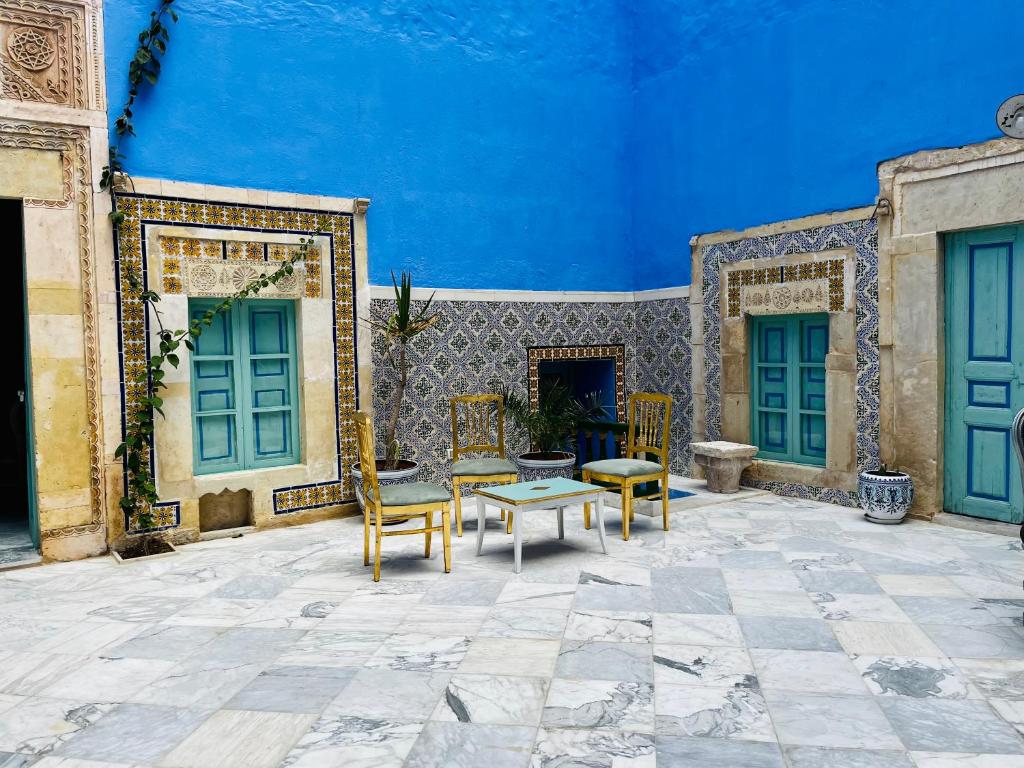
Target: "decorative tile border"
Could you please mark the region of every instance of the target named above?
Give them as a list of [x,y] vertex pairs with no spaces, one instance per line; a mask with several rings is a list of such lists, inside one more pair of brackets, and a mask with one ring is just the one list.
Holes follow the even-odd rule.
[[[701,248],[703,295],[704,380],[706,393],[705,420],[706,440],[718,440],[721,435],[721,266],[734,262],[804,253],[811,253],[852,247],[856,252],[855,291],[857,349],[856,424],[857,467],[862,470],[876,466],[879,459],[879,411],[880,389],[878,328],[878,244],[877,219],[868,219],[836,223],[794,231],[709,244]],[[781,495],[801,496],[850,505],[856,504],[853,494],[843,491],[792,484],[752,483]],[[778,273],[780,282],[784,276],[775,268],[765,273],[766,282],[770,275]],[[818,267],[808,267],[807,274],[817,276]],[[732,295],[727,295],[727,309],[732,312]],[[835,279],[829,266],[829,279]],[[841,304],[843,294],[839,291],[838,298]],[[830,285],[830,303],[834,295]]]
[[[127,277],[129,268],[141,279],[143,291],[149,289],[146,228],[153,225],[180,225],[222,231],[226,229],[265,233],[325,237],[329,244],[330,281],[334,311],[332,327],[335,355],[335,402],[337,425],[338,478],[321,485],[337,485],[339,502],[353,500],[350,468],[356,459],[355,438],[352,418],[357,406],[353,225],[352,214],[334,212],[225,203],[181,198],[124,193],[117,196],[117,209],[126,215],[115,244],[123,432],[129,413],[137,407],[145,389],[133,381],[143,369],[149,352],[149,322],[137,290],[133,289]],[[180,509],[171,501],[159,504],[156,528],[174,527],[180,524]],[[275,511],[288,512],[306,508],[301,497],[288,496],[297,506],[279,505],[275,491]],[[137,533],[130,520],[126,520],[126,530]],[[155,466],[155,456],[150,456],[151,465]]]
[[273,493],[273,510],[275,515],[322,508],[330,506],[334,506],[349,500],[345,495],[342,485],[337,481],[323,482],[275,489]]
[[[745,306],[754,303],[758,314],[796,311],[796,303],[811,304],[824,311],[837,312],[844,310],[844,259],[832,259],[827,261],[809,262],[794,265],[736,270],[728,273],[728,318],[740,318]],[[827,296],[816,296],[814,287],[820,288],[822,282],[827,283]],[[803,292],[799,283],[814,283],[805,287]],[[805,292],[810,292],[810,296],[804,297]]]
[[528,352],[528,370],[529,400],[531,408],[537,409],[539,401],[539,362],[544,361],[573,360],[613,360],[615,365],[615,383],[616,419],[621,422],[626,418],[625,369],[625,345],[616,345],[544,347],[529,347]]

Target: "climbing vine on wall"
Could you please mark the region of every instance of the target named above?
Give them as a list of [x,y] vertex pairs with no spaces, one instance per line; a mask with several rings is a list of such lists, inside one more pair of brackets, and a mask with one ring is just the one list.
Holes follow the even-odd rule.
[[[182,346],[191,351],[204,330],[212,325],[217,316],[228,311],[238,301],[252,296],[294,272],[295,264],[306,259],[314,242],[312,238],[303,238],[298,249],[271,274],[263,273],[212,309],[193,319],[185,329],[166,329],[157,305],[161,297],[156,291],[147,290],[140,276],[129,270],[124,276],[130,289],[142,301],[146,318],[155,320],[157,351],[149,354],[144,367],[136,374],[133,382],[145,392],[135,409],[127,414],[123,441],[115,450],[115,457],[124,461],[126,475],[125,492],[120,501],[120,507],[134,530],[144,534],[138,554],[149,554],[154,536],[150,535],[155,525],[154,505],[160,502],[152,465],[152,456],[156,414],[164,415],[161,393],[165,388],[166,364],[176,368],[180,365],[179,353]],[[117,192],[131,187],[131,179],[126,170],[122,144],[128,136],[135,136],[134,111],[141,89],[157,85],[161,71],[161,59],[166,52],[170,37],[168,23],[176,23],[179,17],[173,7],[176,0],[159,0],[158,7],[151,12],[148,26],[138,36],[139,43],[129,64],[127,98],[113,125],[114,137],[110,147],[108,163],[103,169],[100,183],[111,199],[110,219],[116,235],[126,216],[116,205]]]

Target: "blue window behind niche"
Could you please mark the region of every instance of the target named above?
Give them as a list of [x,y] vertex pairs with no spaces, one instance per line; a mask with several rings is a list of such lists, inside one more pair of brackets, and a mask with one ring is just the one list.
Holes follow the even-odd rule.
[[[192,391],[194,470],[198,474],[287,465],[299,462],[299,420],[294,303],[289,301],[253,300],[237,302],[228,312],[218,315],[197,341],[192,358]],[[218,305],[219,300],[195,299],[190,301],[190,316],[196,320]]]
[[827,314],[757,317],[751,319],[752,442],[760,448],[759,458],[824,466],[826,455],[826,430],[825,361],[829,346],[829,327]]

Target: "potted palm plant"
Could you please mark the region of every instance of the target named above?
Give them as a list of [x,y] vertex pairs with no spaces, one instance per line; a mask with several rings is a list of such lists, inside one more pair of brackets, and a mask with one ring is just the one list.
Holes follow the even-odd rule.
[[[401,444],[397,437],[402,405],[413,364],[410,358],[410,343],[418,336],[432,327],[439,318],[439,312],[432,310],[433,295],[416,310],[412,305],[412,276],[403,270],[399,282],[392,273],[395,297],[394,307],[372,309],[366,323],[383,336],[386,362],[395,380],[389,403],[384,434],[384,457],[377,457],[377,474],[381,486],[414,480],[419,470],[418,462],[401,457]],[[362,475],[358,462],[352,468],[357,498],[362,507]]]
[[507,389],[502,393],[506,411],[516,425],[526,432],[530,441],[530,450],[515,457],[522,479],[527,482],[552,477],[572,477],[576,462],[576,454],[566,449],[574,442],[582,422],[603,418],[604,414],[600,393],[591,393],[581,402],[575,398],[567,387],[556,379],[541,383],[537,408],[533,409],[527,399]]

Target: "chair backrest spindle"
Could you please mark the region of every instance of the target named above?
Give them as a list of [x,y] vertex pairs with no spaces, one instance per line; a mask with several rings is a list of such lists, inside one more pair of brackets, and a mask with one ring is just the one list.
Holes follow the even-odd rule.
[[452,427],[452,457],[456,462],[463,454],[495,454],[499,458],[504,458],[504,404],[501,394],[482,394],[480,395],[463,395],[452,398],[450,402]]
[[379,485],[377,473],[374,429],[372,416],[359,410],[354,416],[356,428],[357,444],[360,469],[362,476],[363,495],[365,499],[379,499]]
[[648,453],[658,455],[661,465],[668,466],[669,430],[671,422],[671,396],[651,393],[635,393],[630,396],[628,403],[628,420],[626,454],[626,458],[645,458]]

